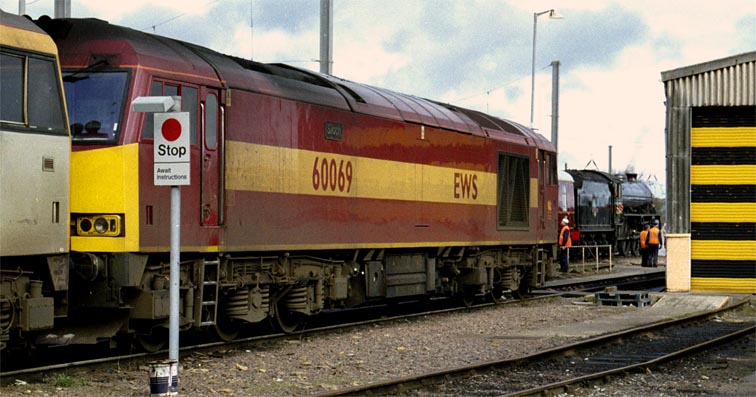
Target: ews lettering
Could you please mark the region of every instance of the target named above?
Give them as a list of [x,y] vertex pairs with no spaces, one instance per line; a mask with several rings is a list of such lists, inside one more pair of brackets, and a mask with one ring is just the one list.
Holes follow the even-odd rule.
[[472,174],[454,173],[454,199],[470,199],[476,200],[478,195],[477,180],[478,179],[476,174]]

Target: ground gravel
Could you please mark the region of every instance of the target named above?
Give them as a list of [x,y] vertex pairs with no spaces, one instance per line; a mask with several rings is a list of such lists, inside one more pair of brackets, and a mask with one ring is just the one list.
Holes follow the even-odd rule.
[[[756,334],[732,344],[727,344],[721,347],[697,354],[687,358],[660,366],[642,373],[629,374],[604,385],[575,390],[570,393],[562,393],[557,396],[604,397],[610,396],[625,397],[647,396],[662,397],[679,397],[698,396],[721,397],[756,397]],[[756,298],[752,297],[749,307],[741,311],[723,316],[723,320],[756,323]]]
[[[573,323],[580,323],[604,316],[617,314],[618,310],[638,310],[633,308],[586,305],[575,298],[559,298],[539,303],[517,303],[464,313],[453,313],[367,326],[326,335],[308,336],[257,345],[253,348],[236,348],[211,354],[192,353],[181,357],[180,396],[304,396],[330,390],[484,361],[515,357],[571,342],[573,338],[555,337],[543,338],[522,336],[524,332]],[[701,364],[710,369],[711,362],[704,359],[688,364],[670,374],[632,375],[600,388],[575,391],[582,396],[687,396],[690,391],[725,391],[754,385],[752,375],[756,368],[753,360],[723,357],[716,359],[729,365],[723,370],[702,371],[696,364]],[[51,375],[25,377],[0,389],[1,396],[149,396],[148,367],[132,364],[121,364],[102,369],[84,371],[73,369]],[[683,394],[668,394],[665,387],[671,381]],[[559,277],[576,277],[578,273]],[[731,371],[737,365],[742,371]],[[753,321],[754,315],[751,310],[749,320]]]

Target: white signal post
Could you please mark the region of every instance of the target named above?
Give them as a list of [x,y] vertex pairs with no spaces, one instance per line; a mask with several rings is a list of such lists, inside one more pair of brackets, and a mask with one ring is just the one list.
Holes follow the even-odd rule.
[[181,107],[181,97],[138,97],[132,103],[132,111],[154,113],[154,115],[146,115],[154,117],[154,172],[153,181],[155,186],[171,186],[170,276],[169,353],[169,360],[174,360],[178,372],[179,346],[180,261],[180,240],[181,206],[180,185],[190,185],[190,141],[189,112],[178,112]]

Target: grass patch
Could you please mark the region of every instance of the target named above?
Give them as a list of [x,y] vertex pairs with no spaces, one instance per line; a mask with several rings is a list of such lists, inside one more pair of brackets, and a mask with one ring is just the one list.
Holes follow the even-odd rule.
[[85,386],[89,385],[89,381],[85,379],[73,377],[68,374],[63,373],[53,375],[49,380],[49,383],[51,383],[56,387],[65,388]]

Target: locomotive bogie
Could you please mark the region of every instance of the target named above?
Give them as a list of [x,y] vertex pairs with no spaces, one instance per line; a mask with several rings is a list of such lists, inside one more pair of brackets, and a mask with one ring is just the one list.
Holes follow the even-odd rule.
[[[0,285],[0,294],[3,298],[0,302],[0,329],[6,331],[15,328],[25,332],[49,329],[53,327],[54,313],[54,298],[46,297],[42,294],[43,281],[33,278],[30,274],[20,271],[11,277],[11,272],[3,271],[3,279]],[[7,335],[2,335],[2,341],[7,341]]]

